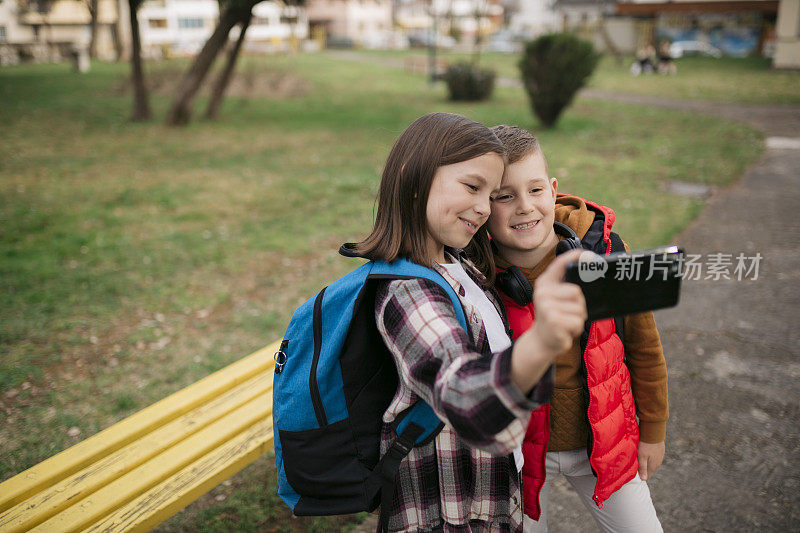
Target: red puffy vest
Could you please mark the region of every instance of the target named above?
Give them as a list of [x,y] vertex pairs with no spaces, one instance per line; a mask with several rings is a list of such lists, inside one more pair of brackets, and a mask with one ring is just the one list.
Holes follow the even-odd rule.
[[[638,452],[639,432],[629,373],[624,361],[624,347],[612,318],[589,323],[581,338],[581,345],[583,356],[583,383],[588,402],[587,415],[591,431],[588,446],[590,464],[597,478],[593,499],[599,507],[612,494],[635,476],[638,470]],[[539,495],[545,479],[545,460],[550,434],[550,411],[548,403],[533,412],[522,447],[525,462],[522,470],[525,514],[537,521],[541,514]],[[586,201],[587,207],[595,212],[595,221],[582,240],[583,247],[601,254],[609,254],[612,248],[611,229],[615,216],[611,209]],[[509,324],[516,338],[533,324],[534,316],[533,304],[522,307],[501,293],[508,314]]]

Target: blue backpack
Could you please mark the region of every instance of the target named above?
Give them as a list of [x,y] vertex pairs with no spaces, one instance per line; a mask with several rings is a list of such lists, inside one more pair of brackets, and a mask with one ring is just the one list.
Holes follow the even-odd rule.
[[[395,431],[398,436],[381,459],[379,450],[383,414],[397,391],[398,381],[396,366],[377,329],[374,316],[376,280],[422,278],[437,282],[449,295],[461,327],[467,328],[461,303],[450,285],[435,271],[401,258],[393,263],[370,261],[329,285],[295,311],[277,353],[273,389],[273,426],[279,495],[297,516],[345,514],[373,510],[381,506],[381,522],[384,527],[391,507],[397,468],[412,448],[429,442],[444,426],[427,403],[420,401],[397,417]],[[340,251],[344,256],[356,256],[345,244]]]

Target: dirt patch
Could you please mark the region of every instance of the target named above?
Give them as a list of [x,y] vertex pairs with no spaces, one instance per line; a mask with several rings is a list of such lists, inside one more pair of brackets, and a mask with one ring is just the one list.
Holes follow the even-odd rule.
[[[304,96],[313,88],[311,82],[303,77],[291,71],[257,69],[253,66],[235,70],[226,92],[226,96],[245,99],[256,98],[287,99]],[[154,68],[146,73],[146,83],[151,94],[162,96],[174,96],[185,70],[172,66]],[[113,96],[126,96],[132,93],[132,84],[130,76],[124,76],[112,85],[110,91]],[[208,97],[220,69],[216,69],[208,75],[198,94],[203,97]]]

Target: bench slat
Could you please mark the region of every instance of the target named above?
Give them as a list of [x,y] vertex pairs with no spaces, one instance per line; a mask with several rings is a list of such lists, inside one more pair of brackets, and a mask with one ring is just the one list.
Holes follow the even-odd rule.
[[40,463],[0,484],[0,513],[24,501],[37,492],[56,484],[100,458],[113,452],[134,441],[158,427],[182,415],[257,374],[270,371],[274,364],[273,355],[280,345],[278,341],[224,368],[115,424],[95,435]]
[[40,492],[0,515],[0,531],[21,531],[39,524],[71,505],[75,499],[91,493],[198,431],[254,398],[269,393],[272,385],[272,373],[259,374],[207,403],[172,421],[69,477],[63,481]]
[[188,466],[178,473],[85,530],[87,532],[147,532],[188,505],[220,483],[245,467],[273,448],[273,432],[271,417],[254,425],[223,446]]
[[164,481],[190,463],[220,447],[224,447],[228,441],[255,424],[271,418],[272,404],[271,394],[267,393],[257,397],[193,435],[115,480],[102,488],[78,501],[74,501],[71,506],[29,531],[46,532],[57,531],[61,532],[76,531],[85,528]]

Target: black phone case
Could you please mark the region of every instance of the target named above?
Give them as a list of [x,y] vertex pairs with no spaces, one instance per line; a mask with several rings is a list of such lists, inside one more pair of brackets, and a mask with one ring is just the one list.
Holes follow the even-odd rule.
[[679,300],[682,267],[684,252],[681,248],[673,246],[662,248],[628,253],[622,252],[597,257],[609,264],[605,274],[597,279],[588,282],[581,279],[579,263],[572,263],[567,266],[565,280],[580,286],[586,300],[589,320],[597,320],[675,306]]

